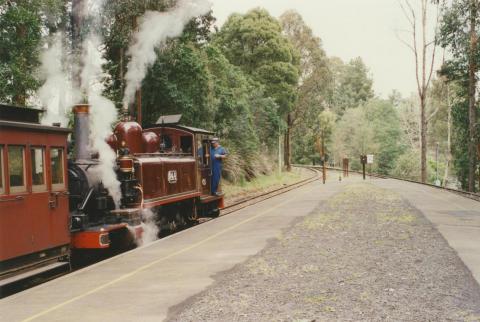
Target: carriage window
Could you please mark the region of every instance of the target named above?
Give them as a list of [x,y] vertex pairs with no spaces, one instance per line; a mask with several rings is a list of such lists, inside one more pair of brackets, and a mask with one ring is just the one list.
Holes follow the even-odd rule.
[[25,148],[22,146],[8,146],[8,168],[9,172],[10,192],[22,192],[26,190],[25,179],[25,171],[24,162]]
[[192,136],[181,136],[180,139],[180,144],[181,152],[186,153],[192,153],[192,146],[193,140]]
[[0,147],[0,194],[2,194],[5,192],[4,187],[4,179],[3,172],[4,168],[3,163],[3,147]]
[[32,191],[42,191],[46,189],[45,178],[44,150],[45,148],[35,147],[30,150],[31,154],[31,158],[32,180]]
[[52,189],[59,189],[64,188],[64,178],[63,155],[63,149],[61,148],[51,148],[50,153],[51,169],[52,185]]

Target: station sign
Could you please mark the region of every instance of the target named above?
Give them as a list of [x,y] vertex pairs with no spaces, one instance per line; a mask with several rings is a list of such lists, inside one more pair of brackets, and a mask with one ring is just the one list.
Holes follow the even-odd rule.
[[374,155],[372,154],[368,154],[367,157],[366,163],[369,164],[373,164],[374,159]]

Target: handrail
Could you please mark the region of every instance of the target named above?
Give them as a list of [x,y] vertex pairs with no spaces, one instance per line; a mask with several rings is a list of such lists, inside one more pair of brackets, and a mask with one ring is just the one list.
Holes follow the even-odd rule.
[[16,196],[15,198],[11,199],[0,199],[0,202],[18,201],[23,201],[25,198],[22,196]]

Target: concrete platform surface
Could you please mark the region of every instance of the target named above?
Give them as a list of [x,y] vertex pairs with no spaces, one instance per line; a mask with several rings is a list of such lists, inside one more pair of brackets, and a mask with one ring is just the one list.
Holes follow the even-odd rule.
[[368,181],[373,183],[383,188],[389,189],[398,193],[412,205],[423,213],[426,217],[438,230],[457,253],[462,260],[472,273],[477,282],[480,284],[480,202],[470,199],[454,193],[428,186],[391,179],[373,179]]
[[[161,321],[166,317],[169,308],[202,291],[213,282],[212,276],[246,260],[250,256],[255,254],[265,247],[267,240],[276,236],[296,218],[307,215],[319,203],[340,191],[346,186],[345,182],[340,183],[332,179],[326,186],[317,181],[231,214],[181,232],[44,284],[6,298],[0,301],[0,321],[22,321]],[[359,180],[354,178],[347,181]]]

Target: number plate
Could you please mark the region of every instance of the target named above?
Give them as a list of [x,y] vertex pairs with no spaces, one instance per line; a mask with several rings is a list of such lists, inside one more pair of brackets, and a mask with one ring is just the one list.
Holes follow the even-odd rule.
[[171,183],[176,183],[177,181],[177,171],[175,170],[172,170],[168,171],[168,182]]

